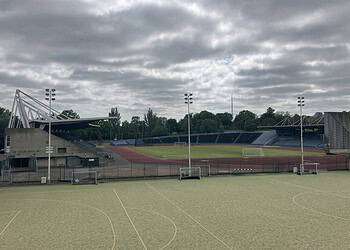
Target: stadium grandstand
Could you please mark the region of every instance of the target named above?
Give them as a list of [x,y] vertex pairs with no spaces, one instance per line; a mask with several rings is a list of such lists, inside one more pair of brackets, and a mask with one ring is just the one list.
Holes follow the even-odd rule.
[[95,145],[72,136],[70,132],[73,129],[82,128],[86,128],[101,120],[110,119],[105,117],[76,119],[66,116],[42,102],[20,90],[16,90],[12,108],[11,116],[8,127],[5,131],[5,142],[6,162],[2,161],[2,169],[11,168],[11,171],[17,170],[21,171],[32,170],[47,167],[48,157],[47,150],[49,122],[51,122],[52,134],[52,167],[73,166],[77,167],[81,166],[100,166],[106,157],[106,153],[96,147]]
[[[191,144],[248,144],[266,146],[291,147],[300,147],[300,121],[289,118],[273,126],[260,127],[261,130],[252,132],[240,131],[229,131],[214,133],[197,133],[191,134]],[[304,146],[314,148],[324,148],[324,118],[319,113],[317,119],[314,117],[308,117],[304,121],[303,133],[304,135]],[[188,134],[180,134],[182,135],[159,136],[140,139],[116,140],[112,141],[112,146],[137,146],[163,144],[167,144],[188,143]]]

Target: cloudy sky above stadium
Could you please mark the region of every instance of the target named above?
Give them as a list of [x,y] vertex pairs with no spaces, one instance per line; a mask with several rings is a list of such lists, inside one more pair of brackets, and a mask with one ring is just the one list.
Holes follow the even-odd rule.
[[207,110],[214,112],[230,112],[230,95],[234,94],[236,111],[246,109],[261,113],[270,105],[280,111],[297,112],[296,97],[301,94],[307,98],[307,112],[349,110],[350,98],[350,1],[300,0],[232,0],[216,1],[206,0],[197,2],[176,0],[152,1],[125,0],[105,1],[93,0],[79,1],[44,1],[0,0],[0,106],[10,107],[15,89],[19,88],[40,99],[44,99],[44,88],[51,87],[57,89],[57,101],[54,105],[59,109],[72,108],[85,117],[107,115],[110,107],[118,106],[125,120],[134,115],[143,115],[149,106],[160,115],[181,118],[186,109],[183,99],[183,92],[192,91],[195,96],[194,111]]

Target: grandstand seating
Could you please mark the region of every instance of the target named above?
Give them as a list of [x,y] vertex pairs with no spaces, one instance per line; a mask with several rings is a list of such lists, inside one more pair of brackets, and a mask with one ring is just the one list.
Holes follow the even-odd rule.
[[220,135],[216,134],[204,134],[202,135],[198,135],[198,143],[208,143],[208,144],[212,143],[216,143],[217,139],[217,137]]
[[239,135],[239,133],[222,133],[224,134],[220,134],[218,138],[217,143],[234,143],[237,138]]
[[[299,147],[300,145],[300,137],[298,136],[279,136],[272,145],[274,146],[289,147]],[[306,135],[304,138],[304,146],[307,147],[319,148],[323,148],[323,143],[322,136],[320,135]]]
[[[242,144],[265,145],[288,147],[300,147],[300,139],[298,135],[279,135],[274,131],[243,132],[239,131],[229,131],[221,133],[191,134],[191,144]],[[114,146],[125,146],[132,145],[130,146],[160,144],[173,144],[176,142],[188,142],[188,138],[186,134],[180,135],[154,137],[139,139],[118,140],[111,143]],[[322,135],[305,133],[304,142],[305,147],[323,147],[322,141]]]

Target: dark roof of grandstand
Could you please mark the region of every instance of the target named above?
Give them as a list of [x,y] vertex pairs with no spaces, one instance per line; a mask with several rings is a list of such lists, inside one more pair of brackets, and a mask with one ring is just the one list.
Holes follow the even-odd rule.
[[[259,126],[259,128],[268,129],[289,129],[287,128],[293,129],[300,128],[301,124],[300,119],[299,117],[288,117],[283,120],[279,121],[279,122],[272,126]],[[306,128],[313,129],[320,128],[324,128],[324,115],[321,113],[317,113],[313,116],[303,116],[303,127]]]
[[[78,129],[86,128],[88,127],[95,126],[97,125],[92,124],[99,121],[111,119],[110,117],[97,117],[93,118],[89,118],[71,119],[53,120],[51,124],[53,129],[63,130]],[[39,127],[43,125],[46,126],[50,123],[46,120],[35,120],[30,123],[34,124],[34,127]]]

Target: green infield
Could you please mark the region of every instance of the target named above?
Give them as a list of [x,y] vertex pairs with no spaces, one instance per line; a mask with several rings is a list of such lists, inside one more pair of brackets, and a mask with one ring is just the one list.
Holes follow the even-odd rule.
[[[257,148],[245,146],[237,145],[197,145],[192,147],[191,154],[192,158],[196,159],[211,158],[228,158],[251,157],[278,157],[299,156],[301,151],[290,149],[277,148],[269,147]],[[185,146],[147,146],[145,147],[132,147],[132,149],[141,154],[157,158],[166,159],[183,159],[187,158],[188,152],[188,148]],[[322,156],[325,154],[320,151],[306,151],[304,156]]]
[[329,172],[318,175],[298,176],[289,174],[216,177],[182,181],[169,180],[127,181],[95,185],[75,186],[70,185],[13,187],[0,189],[0,249],[7,249],[312,249],[347,249],[350,244],[349,232],[350,228],[350,199],[349,172]]

